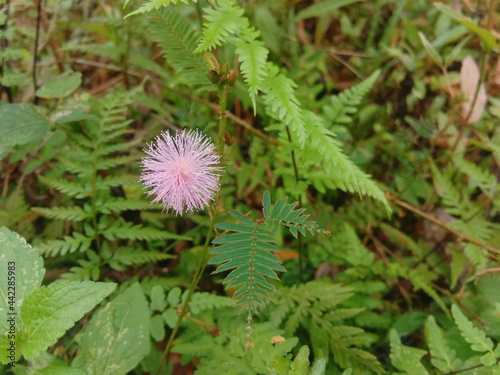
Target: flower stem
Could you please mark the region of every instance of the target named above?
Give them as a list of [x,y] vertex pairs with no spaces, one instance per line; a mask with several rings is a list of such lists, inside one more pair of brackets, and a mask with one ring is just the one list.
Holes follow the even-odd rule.
[[181,323],[187,312],[190,300],[200,280],[207,263],[208,246],[214,230],[215,220],[215,214],[212,218],[211,222],[206,239],[202,255],[196,269],[189,288],[188,293],[184,302],[183,303],[182,308],[177,320],[176,324],[168,341],[165,349],[156,371],[154,375],[159,375],[162,366],[165,361],[170,350],[173,344],[173,342],[180,327]]

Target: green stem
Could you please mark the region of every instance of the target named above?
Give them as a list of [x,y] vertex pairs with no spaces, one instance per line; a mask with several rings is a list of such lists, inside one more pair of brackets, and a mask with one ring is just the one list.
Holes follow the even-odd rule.
[[188,293],[184,302],[182,306],[181,312],[178,317],[176,324],[170,337],[168,341],[165,349],[156,371],[154,375],[159,375],[163,364],[167,358],[167,356],[173,344],[173,342],[180,327],[181,323],[187,312],[190,300],[200,280],[204,270],[207,264],[207,257],[208,251],[207,251],[210,239],[214,230],[215,220],[215,214],[212,219],[206,239],[202,256],[198,264],[189,288]]
[[226,111],[227,99],[226,97],[227,93],[226,89],[226,85],[221,83],[219,86],[218,95],[219,93],[220,108],[219,131],[219,136],[218,143],[219,151],[220,155],[223,155],[224,147],[224,139],[226,123]]
[[99,235],[99,231],[97,219],[97,206],[96,208],[97,192],[96,180],[97,178],[97,161],[94,155],[92,162],[93,169],[91,177],[91,190],[92,188],[91,197],[91,209],[92,223],[94,231],[94,235],[98,252],[99,257],[101,257],[101,252],[100,254],[101,246]]
[[[217,209],[220,196],[220,190],[219,190],[209,229],[206,239],[202,256],[198,264],[191,282],[185,301],[184,301],[178,318],[176,324],[168,341],[157,369],[154,375],[159,375],[161,368],[167,357],[177,333],[180,327],[181,323],[187,312],[190,300],[197,286],[200,281],[207,264],[208,247],[210,239],[214,231]],[[221,83],[218,90],[220,105],[219,132],[219,142],[218,146],[220,155],[223,155],[224,147],[224,138],[226,122],[225,111],[226,113],[226,96],[227,94],[226,85]]]
[[[298,256],[299,266],[299,273],[301,281],[304,281],[304,274],[302,258],[303,258],[302,243],[300,235],[298,239],[299,245],[298,252],[299,258]],[[295,179],[297,184],[299,183],[299,176],[297,164],[294,150],[292,149],[291,154],[293,166],[294,168]],[[287,133],[289,142],[292,143],[292,139],[290,130],[289,126],[286,126]],[[299,194],[299,208],[301,205],[301,194]]]

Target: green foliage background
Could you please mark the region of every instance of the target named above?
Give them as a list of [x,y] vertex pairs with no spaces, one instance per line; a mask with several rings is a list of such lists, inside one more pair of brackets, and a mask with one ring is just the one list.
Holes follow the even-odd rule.
[[[160,0],[79,2],[54,0],[40,2],[2,0],[0,4],[0,362],[0,374],[311,374],[500,374],[500,129],[499,6],[496,2],[319,0],[315,1]],[[214,204],[199,212],[178,217],[149,202],[139,181],[142,150],[162,131],[174,132],[185,128],[202,130],[222,152],[221,191]],[[16,312],[16,367],[9,366],[8,312],[11,305]],[[7,263],[16,262],[16,302],[9,304]]]

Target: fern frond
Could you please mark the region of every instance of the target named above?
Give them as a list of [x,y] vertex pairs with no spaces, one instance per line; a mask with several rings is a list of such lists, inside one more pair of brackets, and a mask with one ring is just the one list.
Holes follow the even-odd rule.
[[265,94],[264,99],[266,106],[266,110],[270,116],[278,120],[282,121],[284,125],[289,126],[297,137],[299,143],[302,147],[305,145],[307,136],[302,110],[299,102],[295,95],[294,90],[297,85],[291,80],[279,72],[278,68],[273,63],[267,63],[266,69],[267,75],[267,79],[262,84],[262,90]]
[[86,177],[92,173],[92,168],[90,164],[85,160],[90,156],[87,151],[85,154],[78,154],[78,158],[73,158],[69,155],[61,155],[58,160],[65,166],[66,170],[80,176]]
[[444,373],[447,372],[451,372],[459,369],[462,362],[456,356],[456,352],[449,348],[448,344],[445,339],[433,316],[429,316],[426,322],[425,329],[425,335],[431,356],[431,363],[438,369]]
[[[168,7],[171,3],[178,4],[179,0],[148,0],[144,3],[136,10],[128,14],[123,18],[127,18],[134,15],[147,13],[156,10],[160,9],[162,7]],[[190,0],[180,0],[182,3],[188,4]],[[124,5],[124,8],[128,4],[130,0],[127,0]]]
[[204,310],[209,310],[232,306],[234,305],[234,301],[228,297],[220,296],[213,294],[204,292],[202,293],[194,293],[191,300],[189,304],[189,308],[192,313],[196,314]]
[[223,43],[226,37],[228,37],[236,32],[240,18],[243,14],[244,10],[237,6],[235,0],[218,0],[216,3],[216,10],[210,7],[204,8],[205,14],[204,16],[205,20],[203,30],[203,37],[195,51],[196,52],[201,52],[208,51]]
[[192,237],[166,232],[166,231],[149,227],[145,227],[140,225],[134,225],[129,222],[123,224],[118,221],[116,221],[109,227],[100,233],[107,239],[111,241],[116,239],[143,240],[149,241],[158,240],[166,240],[170,239],[179,240],[192,240]]
[[239,56],[239,60],[241,63],[241,72],[245,80],[249,87],[249,94],[253,104],[254,114],[256,111],[256,97],[261,87],[261,85],[267,75],[266,70],[267,57],[269,53],[268,49],[264,47],[264,43],[258,40],[260,32],[251,27],[243,29],[240,38],[235,38],[233,44],[236,45],[236,52]]
[[61,179],[50,178],[40,175],[38,177],[41,182],[46,185],[54,189],[55,189],[69,197],[73,197],[77,199],[80,199],[89,197],[91,193],[90,188],[88,189],[80,184],[79,183]]
[[353,293],[351,289],[338,284],[331,284],[320,281],[313,281],[289,288],[279,288],[275,304],[270,311],[270,320],[277,324],[283,324],[288,335],[293,335],[301,327],[307,330],[312,340],[312,345],[315,356],[320,357],[328,357],[330,352],[337,363],[343,368],[352,367],[357,369],[360,374],[367,368],[377,373],[384,373],[382,368],[376,357],[356,347],[357,346],[365,346],[372,343],[374,339],[359,328],[340,324],[359,313],[365,309],[353,309],[337,308],[341,303],[351,297]]
[[53,219],[63,220],[78,221],[82,221],[90,217],[90,213],[86,212],[81,207],[75,206],[73,207],[55,207],[49,208],[33,207],[32,211],[36,212],[46,217]]
[[116,167],[120,165],[124,165],[134,161],[136,160],[136,156],[131,155],[128,155],[124,156],[110,157],[99,159],[96,166],[97,170],[108,170]]
[[178,74],[184,78],[190,83],[204,86],[205,87],[211,85],[207,75],[208,70],[202,57],[194,52],[199,42],[197,33],[191,28],[189,24],[173,7],[171,7],[155,12],[151,17],[151,21],[148,26],[154,40],[161,46],[167,60],[175,69]]
[[306,148],[307,155],[316,160],[321,160],[325,171],[340,189],[351,192],[356,192],[362,195],[367,195],[384,204],[388,212],[391,212],[390,205],[381,189],[376,184],[373,180],[356,165],[344,154],[338,141],[334,138],[334,134],[326,129],[320,117],[312,112],[308,111],[304,111],[306,123],[310,133]]
[[96,185],[97,189],[109,190],[110,187],[125,186],[135,185],[138,184],[137,180],[137,176],[124,174],[122,175],[112,176],[108,176],[103,179],[99,174],[96,180]]
[[236,288],[233,298],[237,299],[236,305],[243,305],[242,311],[256,312],[258,306],[265,306],[265,300],[270,298],[268,291],[275,291],[275,287],[267,281],[267,277],[280,280],[274,271],[286,272],[279,259],[272,252],[280,252],[278,248],[272,244],[276,242],[275,237],[281,224],[289,227],[292,234],[297,235],[297,228],[304,236],[306,231],[315,232],[327,232],[320,229],[315,222],[306,222],[305,219],[310,215],[301,215],[305,209],[294,210],[297,203],[286,205],[287,198],[278,200],[276,204],[271,208],[271,201],[269,192],[265,191],[263,202],[264,219],[263,223],[258,224],[237,211],[230,210],[230,215],[242,224],[226,223],[216,224],[216,228],[236,232],[213,239],[212,244],[221,245],[212,249],[209,254],[219,254],[210,260],[207,264],[221,264],[213,273],[232,270],[223,282],[227,288]]
[[381,71],[376,69],[367,79],[348,89],[341,92],[340,94],[331,96],[329,101],[323,108],[325,118],[333,124],[347,124],[352,122],[352,115],[358,112],[359,107],[372,88],[379,76],[380,76]]
[[263,199],[264,215],[268,226],[273,235],[276,236],[280,225],[287,226],[294,237],[297,238],[298,231],[305,237],[308,230],[313,236],[315,232],[325,233],[329,234],[329,232],[320,229],[316,222],[308,221],[304,221],[311,215],[301,215],[306,209],[300,209],[294,210],[298,202],[290,204],[286,204],[287,198],[283,198],[278,200],[271,210],[271,203],[269,191],[265,191]]
[[471,344],[471,349],[475,351],[482,352],[489,352],[495,357],[493,349],[494,347],[493,341],[480,329],[476,327],[467,319],[456,305],[453,305],[451,311],[456,324],[458,327],[462,336],[467,342]]
[[491,194],[491,191],[497,186],[495,175],[486,170],[483,169],[475,163],[468,161],[461,157],[455,157],[453,160],[458,169],[468,177],[468,182],[470,186],[474,187],[478,187],[487,194]]
[[92,238],[89,238],[82,234],[78,232],[73,232],[72,236],[65,236],[63,240],[52,240],[35,246],[35,249],[41,254],[45,256],[53,257],[57,255],[63,255],[67,253],[72,253],[76,251],[82,252],[90,248],[92,242]]
[[216,228],[237,232],[219,237],[213,240],[212,243],[221,245],[212,249],[209,254],[219,254],[209,260],[208,264],[222,264],[212,273],[217,273],[228,270],[232,270],[224,281],[226,288],[236,288],[233,298],[238,299],[235,305],[242,305],[242,311],[250,310],[252,312],[256,312],[258,306],[265,306],[265,299],[270,299],[268,290],[275,291],[275,287],[267,281],[266,277],[280,280],[274,271],[286,272],[279,259],[272,252],[279,252],[278,248],[271,243],[277,242],[269,231],[265,229],[265,225],[258,225],[238,212],[231,210],[230,214],[242,224],[217,224]]
[[176,256],[169,254],[153,251],[132,250],[125,248],[119,248],[113,255],[109,262],[112,268],[121,270],[122,268],[118,266],[117,268],[113,267],[115,264],[115,262],[125,265],[139,265],[147,263],[157,262],[163,260],[169,259],[176,258]]
[[390,333],[390,344],[391,350],[390,357],[393,366],[409,375],[428,375],[427,371],[420,361],[420,360],[426,353],[426,351],[416,348],[405,346],[401,344],[401,341],[396,330],[391,328]]
[[107,214],[114,212],[120,212],[130,210],[148,210],[161,209],[161,205],[152,204],[149,202],[141,200],[121,198],[112,198],[107,200],[101,205],[97,207],[98,211]]

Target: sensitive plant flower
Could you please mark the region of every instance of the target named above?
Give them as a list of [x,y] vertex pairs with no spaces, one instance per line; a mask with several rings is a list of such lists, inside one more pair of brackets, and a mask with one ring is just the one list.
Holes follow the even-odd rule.
[[162,132],[160,136],[144,150],[149,156],[143,158],[141,162],[143,169],[141,180],[147,188],[151,189],[147,195],[157,195],[152,203],[160,202],[168,212],[171,207],[176,214],[182,214],[184,210],[191,212],[203,209],[213,198],[219,187],[218,181],[221,175],[216,173],[224,168],[218,166],[220,157],[216,152],[212,141],[200,132],[191,130],[187,131],[176,132],[175,138],[166,132]]

